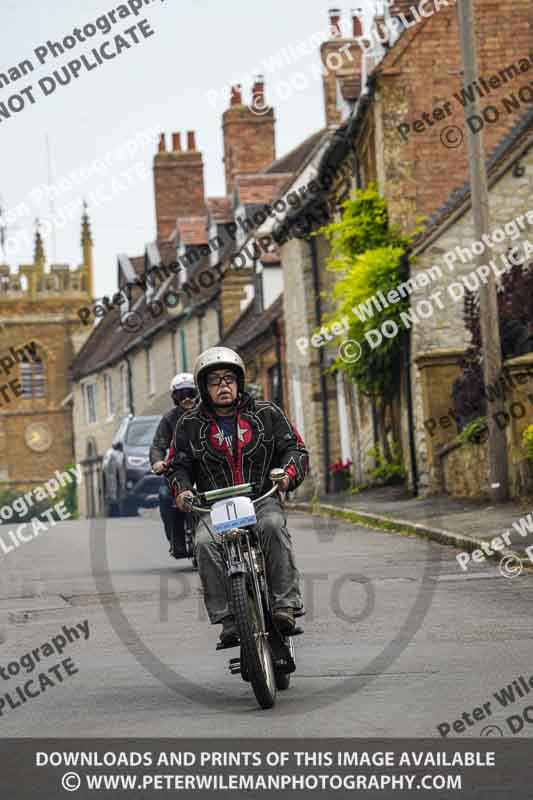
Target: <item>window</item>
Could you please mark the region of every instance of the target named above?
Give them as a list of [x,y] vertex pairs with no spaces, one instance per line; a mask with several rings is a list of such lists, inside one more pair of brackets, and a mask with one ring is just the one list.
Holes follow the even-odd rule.
[[121,381],[122,401],[122,408],[124,413],[129,414],[130,412],[129,382],[128,375],[128,368],[127,364],[122,364],[120,370]]
[[113,385],[112,376],[106,373],[104,377],[105,390],[106,398],[106,406],[108,420],[109,419],[113,418],[115,414],[115,405],[113,393]]
[[161,418],[149,418],[142,420],[138,419],[129,425],[126,436],[126,444],[135,447],[147,447],[152,445],[154,437]]
[[146,355],[146,371],[148,391],[149,394],[154,394],[156,389],[155,384],[155,373],[153,351],[152,346],[145,351]]
[[97,421],[97,389],[96,384],[92,383],[93,384],[85,384],[86,419],[87,424],[95,424]]
[[38,355],[32,363],[21,363],[20,368],[21,397],[26,399],[37,398],[41,398],[45,396],[44,364]]

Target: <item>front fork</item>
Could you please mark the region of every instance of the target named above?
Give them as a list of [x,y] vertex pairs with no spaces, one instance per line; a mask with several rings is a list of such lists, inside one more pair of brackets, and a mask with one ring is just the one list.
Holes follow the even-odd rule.
[[257,623],[259,628],[258,635],[267,637],[264,605],[269,611],[269,603],[268,592],[261,590],[265,587],[264,576],[264,560],[262,552],[251,546],[249,532],[234,530],[225,535],[224,544],[228,578],[235,574],[245,574],[251,577],[258,615]]

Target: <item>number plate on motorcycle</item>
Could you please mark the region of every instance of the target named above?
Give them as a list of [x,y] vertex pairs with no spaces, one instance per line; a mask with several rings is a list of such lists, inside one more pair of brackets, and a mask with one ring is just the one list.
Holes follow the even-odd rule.
[[231,529],[247,527],[255,524],[257,520],[253,503],[248,497],[236,497],[231,499],[220,501],[214,504],[211,510],[211,519],[213,530],[217,533],[221,534]]

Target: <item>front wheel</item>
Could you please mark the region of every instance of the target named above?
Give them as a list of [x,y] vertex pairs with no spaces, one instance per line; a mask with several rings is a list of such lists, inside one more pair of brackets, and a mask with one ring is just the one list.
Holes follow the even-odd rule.
[[241,644],[241,660],[245,665],[246,674],[251,683],[259,705],[264,709],[268,709],[274,706],[276,698],[276,679],[270,647],[267,638],[260,633],[259,614],[256,601],[252,593],[247,590],[246,575],[241,573],[233,576],[231,582],[233,607]]

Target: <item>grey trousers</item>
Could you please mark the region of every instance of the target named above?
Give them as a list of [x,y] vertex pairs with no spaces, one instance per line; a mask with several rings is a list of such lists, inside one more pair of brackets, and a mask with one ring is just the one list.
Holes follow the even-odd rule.
[[[291,536],[287,528],[287,518],[278,498],[272,496],[256,506],[257,525],[256,530],[265,558],[269,586],[273,610],[284,607],[301,608],[303,604],[301,598],[299,586],[299,574],[294,561]],[[213,540],[201,522],[196,529],[196,554],[201,581],[203,586],[206,609],[211,623],[218,623],[232,613],[228,582],[222,555],[222,543]],[[204,514],[203,520],[210,526],[210,517]],[[216,540],[217,534],[213,534]]]

